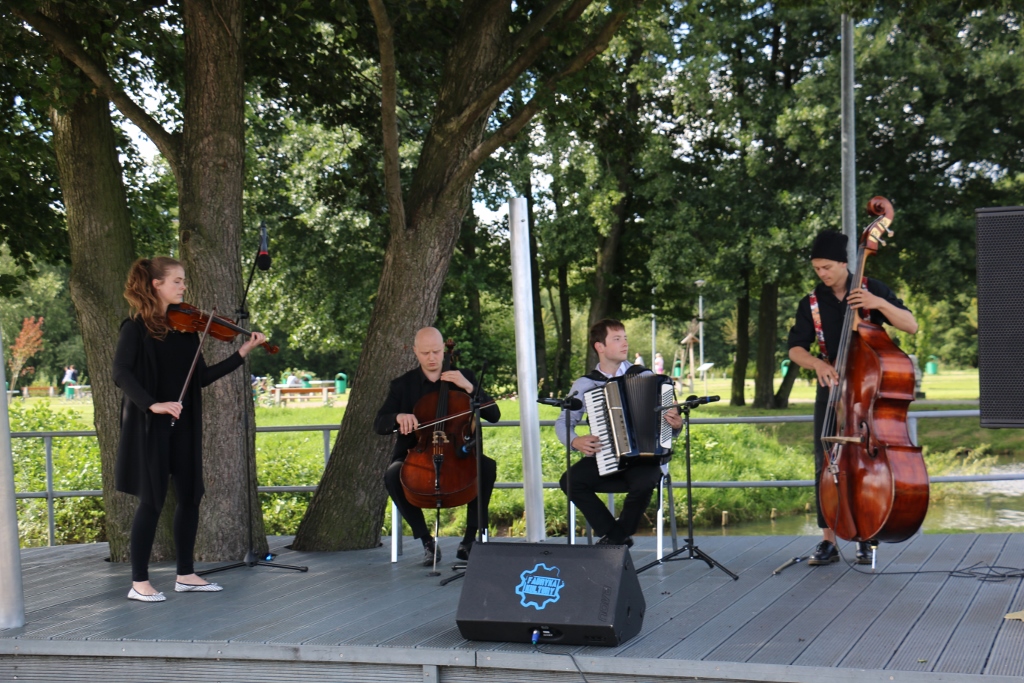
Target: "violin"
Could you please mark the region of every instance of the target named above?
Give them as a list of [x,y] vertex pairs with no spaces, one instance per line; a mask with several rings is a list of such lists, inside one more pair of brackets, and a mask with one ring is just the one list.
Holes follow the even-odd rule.
[[[186,303],[171,304],[166,312],[169,325],[174,329],[180,332],[201,334],[208,328],[208,334],[216,339],[227,342],[232,342],[239,333],[246,337],[251,336],[251,332],[237,325],[233,320],[219,316],[207,314],[198,308]],[[272,354],[278,353],[279,347],[265,342],[260,345],[268,352]]]
[[[470,395],[461,390],[452,388],[449,382],[441,382],[439,390],[425,395],[414,406],[413,412],[421,426],[431,422],[431,429],[419,429],[417,435],[417,443],[408,452],[401,471],[400,480],[408,501],[417,507],[438,509],[462,506],[477,497],[477,461],[468,451],[476,433]],[[442,367],[442,373],[453,368],[453,341],[446,341],[447,352]]]
[[[907,410],[915,395],[915,374],[912,360],[897,346],[881,326],[861,318],[856,309],[848,308],[836,363],[839,380],[831,389],[821,438],[826,454],[826,462],[819,481],[819,499],[823,516],[838,537],[850,541],[901,542],[917,532],[924,520],[929,500],[929,480],[921,449],[911,440],[907,426]],[[889,228],[894,215],[891,203],[883,197],[875,197],[869,202],[868,213],[878,217],[864,230],[853,287],[862,286],[867,257],[877,252],[884,234],[893,235]]]

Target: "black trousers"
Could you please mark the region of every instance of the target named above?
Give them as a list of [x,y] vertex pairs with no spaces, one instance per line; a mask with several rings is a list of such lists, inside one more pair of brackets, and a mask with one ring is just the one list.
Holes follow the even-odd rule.
[[[191,421],[183,411],[181,420],[170,430],[169,451],[171,477],[175,487],[177,502],[173,523],[173,533],[176,547],[178,575],[186,576],[194,573],[193,556],[199,521],[199,505],[194,502],[194,462],[192,452]],[[147,502],[140,501],[133,522],[130,535],[130,556],[132,568],[132,580],[136,582],[149,581],[148,565],[164,500]],[[157,416],[161,419],[170,419],[165,416]]]
[[[570,500],[583,514],[597,535],[606,536],[615,532],[625,537],[636,533],[643,515],[649,505],[654,489],[659,484],[662,473],[658,462],[634,464],[617,473],[605,476],[599,475],[596,459],[592,457],[583,457],[571,467],[572,490],[569,494]],[[627,493],[618,521],[598,496],[599,493]],[[568,473],[564,473],[560,481],[561,489],[566,492]]]
[[814,452],[815,474],[815,503],[817,514],[817,521],[818,527],[824,529],[828,527],[820,506],[820,479],[825,466],[825,453],[821,438],[828,404],[829,388],[818,385],[817,390],[814,409]]
[[[423,509],[411,504],[406,497],[400,478],[403,461],[399,460],[391,463],[384,474],[385,486],[390,496],[397,506],[403,518],[409,523],[415,538],[422,539],[431,535],[424,516]],[[481,490],[479,494],[486,519],[489,502],[496,479],[496,461],[483,455],[480,469]],[[467,504],[467,532],[471,529],[474,533],[480,526],[480,520],[478,520],[477,499]]]

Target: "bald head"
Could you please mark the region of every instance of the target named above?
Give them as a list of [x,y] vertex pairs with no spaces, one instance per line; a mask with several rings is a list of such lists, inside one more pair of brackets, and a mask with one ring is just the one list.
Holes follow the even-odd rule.
[[414,343],[414,348],[419,348],[425,345],[433,345],[438,344],[443,346],[443,338],[441,334],[436,328],[430,327],[425,327],[418,330],[415,336]]
[[432,327],[423,327],[416,333],[413,349],[421,368],[425,374],[433,379],[435,375],[439,375],[442,369],[445,349],[443,337],[437,329]]

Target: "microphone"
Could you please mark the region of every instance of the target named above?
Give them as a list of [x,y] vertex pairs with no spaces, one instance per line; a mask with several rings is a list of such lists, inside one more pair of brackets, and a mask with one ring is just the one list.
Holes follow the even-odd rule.
[[260,227],[261,235],[260,248],[256,260],[256,266],[263,271],[268,271],[271,266],[271,259],[268,248],[268,234],[265,221],[261,221]]
[[695,395],[691,395],[685,400],[678,403],[666,406],[659,406],[653,409],[656,412],[661,412],[676,407],[691,408],[695,408],[701,405],[710,403],[720,401],[720,396],[716,395],[712,396],[699,397]]
[[540,404],[549,405],[562,408],[566,408],[571,411],[574,410],[578,410],[583,408],[583,403],[580,399],[570,397],[564,400],[555,398],[540,398],[536,401]]

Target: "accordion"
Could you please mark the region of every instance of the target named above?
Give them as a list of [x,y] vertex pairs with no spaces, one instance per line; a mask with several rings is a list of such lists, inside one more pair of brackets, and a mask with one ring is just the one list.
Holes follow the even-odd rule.
[[658,406],[669,406],[675,403],[673,384],[669,377],[645,373],[619,376],[611,379],[603,386],[584,393],[583,397],[591,432],[601,440],[601,447],[596,456],[599,474],[603,476],[619,471],[624,467],[623,459],[630,457],[647,457],[670,458],[673,436],[671,428],[664,419],[664,411],[654,411]]

